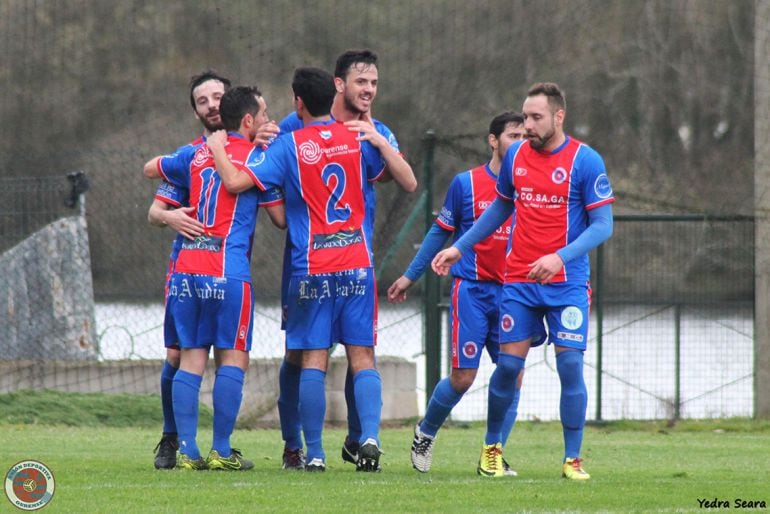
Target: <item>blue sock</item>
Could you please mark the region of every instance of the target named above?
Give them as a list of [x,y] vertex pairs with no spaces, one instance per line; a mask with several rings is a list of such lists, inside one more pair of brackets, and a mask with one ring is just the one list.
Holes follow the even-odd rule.
[[506,414],[502,427],[502,444],[504,447],[516,422],[520,393],[520,389],[515,389],[513,400]]
[[172,390],[173,380],[178,368],[173,367],[168,361],[164,361],[160,381],[160,386],[163,417],[163,434],[175,434],[177,431],[174,416]]
[[563,351],[556,356],[557,371],[561,382],[560,413],[565,445],[565,458],[575,458],[580,456],[587,404],[587,391],[583,375],[583,351]]
[[348,429],[347,440],[357,442],[361,437],[362,432],[360,420],[355,398],[355,394],[354,379],[349,369],[347,370],[345,384],[345,396],[347,408],[347,415]]
[[178,370],[174,377],[172,389],[173,403],[173,409],[180,447],[180,453],[184,454],[193,459],[200,459],[200,452],[196,442],[199,406],[199,393],[202,380],[202,376],[193,374],[183,370]]
[[488,390],[488,410],[487,431],[485,437],[485,445],[502,443],[502,428],[506,414],[514,398],[516,389],[516,381],[519,374],[524,367],[525,359],[511,354],[500,353],[495,371],[491,374]]
[[212,399],[214,408],[213,425],[213,436],[212,449],[216,450],[223,458],[231,455],[230,437],[234,429],[241,403],[245,372],[237,366],[221,366],[217,371],[212,393]]
[[443,378],[436,386],[432,394],[424,417],[420,424],[420,430],[426,434],[435,437],[438,431],[443,424],[453,408],[462,398],[464,393],[458,393],[452,386],[449,378]]
[[379,445],[379,434],[382,406],[382,384],[379,372],[375,369],[364,369],[359,372],[353,377],[355,397],[361,426],[361,435],[359,440],[362,444],[369,438],[375,439]]
[[284,359],[281,365],[279,373],[279,389],[278,408],[282,437],[285,443],[285,447],[294,450],[298,449],[303,447],[301,436],[301,427],[299,411],[299,387],[301,367],[293,364]]
[[325,389],[325,379],[326,373],[318,369],[308,368],[301,370],[299,386],[299,409],[302,429],[307,447],[307,461],[309,462],[314,458],[326,459],[322,444],[322,432],[326,408]]

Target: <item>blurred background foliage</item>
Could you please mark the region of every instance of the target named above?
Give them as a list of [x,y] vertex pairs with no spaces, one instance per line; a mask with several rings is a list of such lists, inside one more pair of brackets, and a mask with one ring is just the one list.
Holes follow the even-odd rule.
[[[87,209],[95,290],[98,299],[158,300],[161,293],[171,233],[149,227],[145,217],[155,186],[140,175],[145,160],[172,150],[201,133],[190,108],[187,85],[189,77],[211,66],[238,84],[257,84],[264,93],[272,116],[278,120],[290,111],[290,79],[295,66],[311,65],[333,70],[336,56],[348,48],[369,47],[380,54],[380,88],[372,112],[395,132],[402,150],[421,180],[424,154],[422,140],[427,129],[435,130],[437,138],[434,207],[438,207],[453,175],[488,159],[485,136],[490,119],[501,111],[520,108],[528,86],[537,81],[557,81],[567,93],[567,131],[602,153],[618,198],[616,213],[646,212],[752,214],[753,174],[754,3],[750,0],[647,1],[559,0],[482,0],[298,1],[122,0],[3,0],[0,4],[2,63],[0,67],[0,177],[47,176],[83,169],[91,180]],[[375,252],[380,258],[386,252],[418,199],[386,184],[379,191]],[[283,235],[261,219],[255,240],[254,271],[266,294],[275,294]],[[396,264],[378,278],[387,285],[405,268],[425,230],[419,223],[396,256]]]

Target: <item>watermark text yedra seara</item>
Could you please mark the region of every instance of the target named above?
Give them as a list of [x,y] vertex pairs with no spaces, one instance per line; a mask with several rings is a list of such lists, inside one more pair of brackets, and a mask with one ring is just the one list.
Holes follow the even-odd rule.
[[732,508],[737,509],[767,509],[767,499],[747,499],[743,498],[725,499],[716,498],[716,497],[714,498],[698,498],[698,507],[706,509],[728,509]]

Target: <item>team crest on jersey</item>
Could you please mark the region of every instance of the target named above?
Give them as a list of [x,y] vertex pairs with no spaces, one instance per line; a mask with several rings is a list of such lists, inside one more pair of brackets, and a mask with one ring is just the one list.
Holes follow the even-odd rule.
[[527,168],[517,167],[514,172],[515,176],[525,176],[527,173]]
[[513,318],[508,314],[504,314],[501,319],[501,329],[505,332],[510,332],[513,328],[515,324]]
[[332,136],[332,132],[329,130],[323,130],[319,132],[320,137],[325,140],[329,140]]
[[594,190],[598,197],[604,199],[609,198],[612,194],[612,190],[607,174],[602,174],[597,177],[594,186]]
[[202,145],[196,150],[192,164],[192,165],[197,167],[201,166],[211,157],[211,153],[207,145]]
[[471,341],[467,341],[469,342],[464,343],[462,350],[465,357],[470,358],[474,358],[478,352],[478,348],[477,344]]
[[567,329],[571,330],[575,330],[582,326],[583,322],[583,316],[582,311],[578,308],[574,306],[569,306],[564,309],[561,314],[561,322],[563,326]]
[[556,184],[562,184],[566,180],[567,176],[567,171],[560,167],[555,169],[552,173],[552,181]]
[[308,140],[300,144],[298,148],[299,156],[302,161],[303,162],[310,165],[317,163],[321,159],[322,153],[320,148],[318,144],[312,140]]

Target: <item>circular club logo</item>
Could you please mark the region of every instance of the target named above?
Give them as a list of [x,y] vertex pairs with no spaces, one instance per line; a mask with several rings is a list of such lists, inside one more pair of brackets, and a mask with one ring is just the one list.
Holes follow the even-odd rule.
[[32,460],[26,460],[17,463],[8,470],[5,480],[5,493],[10,503],[19,509],[31,511],[40,509],[48,504],[52,499],[55,489],[55,482],[53,474],[47,466],[40,462]]
[[558,167],[552,173],[552,181],[556,184],[561,184],[565,181],[567,177],[567,173],[564,168]]
[[462,349],[463,353],[466,358],[473,358],[477,355],[478,351],[478,346],[473,341],[469,341],[464,344]]
[[502,330],[506,332],[510,332],[513,328],[514,326],[514,321],[512,317],[508,314],[504,314],[501,319],[501,326]]
[[320,160],[321,156],[321,151],[319,146],[315,141],[309,140],[300,144],[298,148],[300,159],[307,164],[313,165]]
[[564,327],[569,330],[575,330],[582,326],[583,322],[583,315],[579,308],[573,306],[569,306],[564,309],[561,314],[561,322]]
[[597,177],[594,185],[594,189],[596,194],[599,198],[604,199],[609,198],[612,194],[612,188],[609,180],[606,174],[602,174]]

